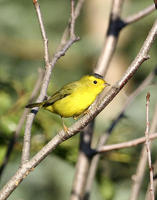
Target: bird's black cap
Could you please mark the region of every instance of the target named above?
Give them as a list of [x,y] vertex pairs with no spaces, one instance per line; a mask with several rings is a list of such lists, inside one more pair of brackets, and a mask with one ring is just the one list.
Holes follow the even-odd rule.
[[102,79],[103,79],[103,76],[99,75],[101,74],[94,73],[91,75],[97,78]]

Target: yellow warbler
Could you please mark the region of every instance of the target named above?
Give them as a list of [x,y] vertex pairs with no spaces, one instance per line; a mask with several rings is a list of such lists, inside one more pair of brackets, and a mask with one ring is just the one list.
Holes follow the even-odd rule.
[[[97,96],[105,87],[109,85],[103,78],[101,75],[95,73],[95,74],[83,76],[80,80],[71,83],[64,86],[50,97],[46,100],[42,102],[30,104],[25,107],[27,108],[40,107],[50,111],[50,112],[55,113],[65,118],[72,117],[76,118],[87,110],[89,106],[93,103]],[[63,125],[65,129],[65,125],[63,124]]]

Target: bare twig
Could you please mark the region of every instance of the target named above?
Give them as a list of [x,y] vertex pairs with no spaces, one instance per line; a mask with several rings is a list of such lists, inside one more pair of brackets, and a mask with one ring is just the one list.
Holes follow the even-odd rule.
[[[73,38],[73,40],[76,36],[74,34],[75,22],[78,17],[80,14],[81,9],[85,0],[81,0],[77,1],[77,3],[75,9],[73,8],[74,4],[71,0],[71,16],[68,23],[67,27],[66,27],[62,36],[61,41],[58,47],[58,51],[59,50],[64,46],[67,41],[69,34],[71,39]],[[73,32],[73,37],[72,34],[69,33],[72,32]],[[71,25],[73,22],[74,26]],[[71,24],[71,20],[73,21]],[[73,12],[74,9],[74,14]],[[71,31],[69,30],[71,29]],[[69,28],[70,26],[70,29]]]
[[[23,125],[27,115],[29,111],[28,109],[25,109],[20,119],[16,129],[8,145],[8,147],[3,161],[0,167],[0,179],[5,168],[8,163],[8,161],[13,150],[14,146],[15,145],[20,133],[21,129]],[[30,103],[34,100],[38,93],[40,88],[43,77],[43,70],[39,68],[39,76],[36,83],[34,88],[32,92],[32,94],[29,100],[29,104]]]
[[146,144],[147,155],[149,168],[150,174],[150,190],[151,200],[154,200],[154,192],[153,177],[153,171],[151,161],[151,155],[150,146],[150,142],[149,127],[149,109],[150,97],[150,93],[147,93],[146,100],[146,129],[145,134],[146,140],[145,144]]
[[45,65],[48,67],[50,67],[49,59],[48,46],[48,40],[46,34],[45,28],[43,23],[42,14],[41,16],[40,6],[38,2],[38,0],[33,0],[33,3],[35,7],[39,23],[42,36],[44,42],[44,46],[45,56],[44,54],[45,61]]
[[152,5],[142,10],[137,13],[130,16],[123,20],[124,24],[127,25],[131,24],[137,21],[153,12],[155,9],[155,7],[153,3]]
[[[146,142],[146,137],[143,137],[129,141],[121,143],[108,145],[102,146],[97,150],[97,153],[103,153],[108,151],[121,149],[130,147],[137,146],[139,144]],[[157,138],[157,133],[154,133],[150,135],[149,139],[152,140]]]
[[75,32],[74,34],[75,24],[75,18],[74,7],[75,3],[74,5],[75,1],[73,0],[71,0],[71,17],[70,30],[70,38],[75,38]]
[[[154,178],[153,183],[154,181],[154,195],[156,195],[157,189],[157,179],[156,175],[157,171],[157,159],[153,165]],[[145,200],[151,200],[150,189],[150,184],[148,184],[147,191],[145,198]]]
[[[146,168],[147,158],[147,153],[145,147],[146,146],[143,146],[140,156],[139,155],[140,159],[137,167],[136,173],[137,174],[133,175],[133,182],[132,189],[131,193],[130,200],[136,200],[138,199],[138,195],[140,191],[141,185],[143,180],[144,174]],[[156,130],[157,126],[157,105],[156,103],[155,111],[153,116],[152,125],[151,123],[150,134],[151,134]]]

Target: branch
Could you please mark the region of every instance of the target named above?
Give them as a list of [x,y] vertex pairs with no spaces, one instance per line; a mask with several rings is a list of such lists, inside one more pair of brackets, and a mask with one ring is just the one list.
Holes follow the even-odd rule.
[[[147,142],[146,141],[146,137],[143,137],[136,139],[126,142],[115,144],[102,146],[98,149],[96,153],[104,153],[108,151],[115,150],[124,149],[122,148],[127,148],[139,145],[139,144]],[[154,133],[150,135],[149,139],[152,140],[157,138],[157,133]]]
[[40,6],[38,2],[38,0],[33,0],[33,3],[35,7],[39,23],[42,36],[44,44],[44,50],[45,54],[44,57],[45,61],[45,65],[48,67],[50,67],[49,64],[50,66],[49,60],[48,45],[48,40],[46,34],[45,28],[43,23],[42,14],[41,16]]
[[[137,167],[136,174],[132,176],[133,182],[132,189],[131,193],[130,200],[136,200],[138,199],[138,195],[140,191],[141,186],[143,179],[146,167],[147,159],[147,153],[144,145],[141,152],[141,153],[139,157],[140,159]],[[157,126],[157,105],[156,103],[155,111],[154,113],[152,122],[150,130],[150,137],[152,133],[156,130]]]
[[106,36],[105,43],[102,50],[100,57],[99,57],[96,69],[94,71],[99,74],[106,74],[109,66],[109,64],[113,55],[117,44],[118,38],[119,35],[121,30],[128,25],[137,21],[151,13],[151,12],[155,10],[155,6],[153,5],[152,5],[145,9],[139,12],[138,13],[128,17],[125,19],[121,19],[120,15],[119,15],[121,12],[123,1],[124,0],[113,0],[112,7],[112,11],[110,15],[110,21]]
[[145,145],[146,143],[147,156],[149,168],[150,174],[150,190],[151,200],[154,200],[154,192],[153,177],[153,171],[151,161],[151,155],[150,146],[150,142],[149,127],[149,109],[150,97],[150,93],[147,93],[146,100],[146,129],[145,134],[146,140]]
[[76,166],[76,170],[73,183],[71,195],[70,200],[82,199],[82,196],[83,198],[86,183],[88,172],[90,165],[90,153],[91,139],[92,139],[94,123],[92,122],[90,122],[86,128],[81,132],[80,139],[80,149],[78,157]]
[[[154,180],[153,181],[154,185],[154,195],[156,195],[157,189],[157,178],[155,174],[156,174],[157,170],[157,159],[153,165],[154,178],[153,176]],[[148,184],[147,191],[145,198],[145,200],[151,200],[150,191],[150,184]]]
[[153,3],[151,6],[150,4],[150,6],[146,8],[141,11],[140,11],[137,13],[130,16],[123,20],[123,21],[125,25],[129,25],[133,23],[138,21],[144,17],[148,15],[154,11],[155,11],[155,7]]

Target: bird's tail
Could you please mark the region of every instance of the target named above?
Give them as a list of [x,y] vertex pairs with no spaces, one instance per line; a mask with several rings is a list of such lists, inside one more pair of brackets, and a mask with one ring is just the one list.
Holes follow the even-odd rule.
[[31,108],[38,107],[42,107],[43,103],[43,102],[39,103],[35,103],[26,105],[26,108]]

